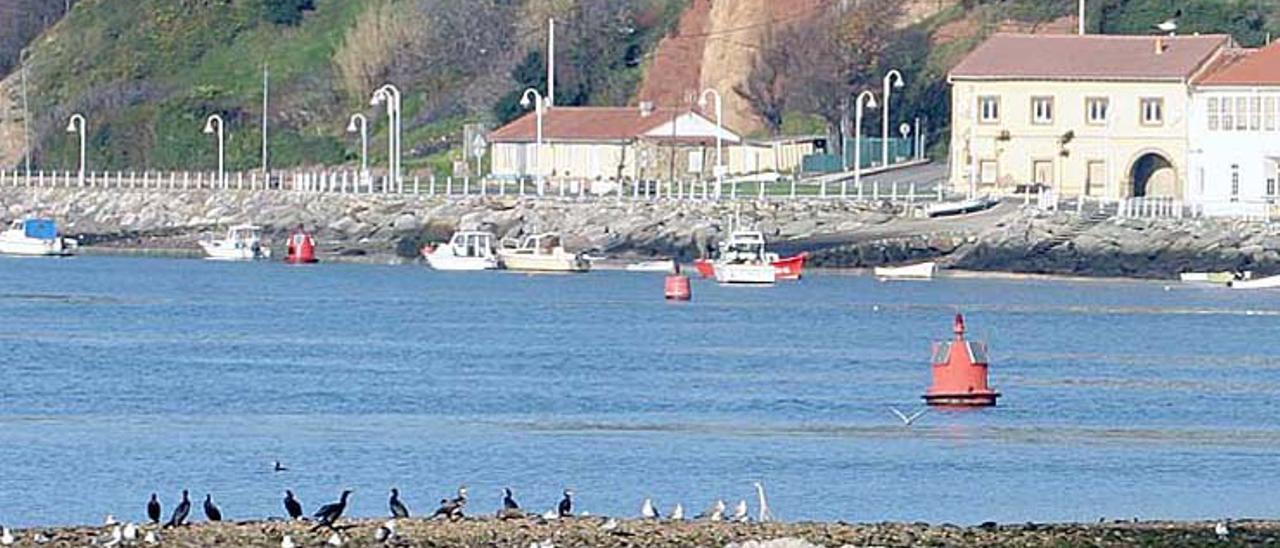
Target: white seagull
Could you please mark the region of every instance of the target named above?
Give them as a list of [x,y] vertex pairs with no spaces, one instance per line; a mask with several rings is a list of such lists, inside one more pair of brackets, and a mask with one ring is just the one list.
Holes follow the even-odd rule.
[[1153,26],[1159,31],[1168,33],[1172,35],[1177,29],[1177,20],[1182,14],[1182,9],[1177,9],[1171,18]]
[[681,503],[677,503],[673,509],[670,515],[670,519],[674,521],[681,521],[685,519],[684,513],[684,509]]
[[120,525],[117,524],[112,526],[109,540],[103,543],[103,546],[115,546],[120,544],[123,540],[123,533]]
[[375,533],[375,540],[378,542],[388,542],[396,536],[396,528],[394,519],[390,519],[382,524]]
[[1214,526],[1214,532],[1219,538],[1224,540],[1229,537],[1230,531],[1227,522],[1223,521],[1221,522],[1217,522]]
[[4,545],[7,546],[12,545],[17,541],[11,530],[7,527],[0,526],[0,545]]
[[746,522],[749,518],[749,510],[745,498],[736,505],[732,521],[739,522]]
[[641,515],[642,519],[658,519],[659,515],[653,504],[651,498],[646,498],[642,504]]
[[150,545],[154,545],[159,544],[160,540],[156,532],[154,531],[148,531],[144,538],[144,543]]
[[123,540],[130,542],[136,541],[138,538],[139,527],[135,524],[130,522],[125,524],[122,532],[123,536]]
[[757,481],[753,483],[757,491],[759,507],[758,520],[763,523],[766,522],[770,522],[774,520],[773,514],[769,508],[764,488],[761,482]]
[[344,539],[339,533],[335,531],[327,540],[327,544],[331,546],[338,547],[342,546],[344,543]]
[[280,543],[281,548],[297,548],[297,546],[293,539],[291,535],[286,534],[282,539],[281,544]]
[[110,527],[116,525],[119,523],[116,519],[112,514],[108,514],[104,520],[104,527]]
[[608,518],[600,527],[601,530],[609,532],[616,530],[620,525],[619,521],[614,518]]
[[929,408],[927,407],[923,408],[916,412],[910,415],[906,415],[906,414],[894,407],[890,406],[890,410],[894,414],[903,422],[905,427],[910,427],[915,421],[928,412]]
[[724,513],[726,509],[726,504],[722,499],[718,499],[708,510],[697,516],[698,520],[704,518],[710,521],[718,522],[724,520]]

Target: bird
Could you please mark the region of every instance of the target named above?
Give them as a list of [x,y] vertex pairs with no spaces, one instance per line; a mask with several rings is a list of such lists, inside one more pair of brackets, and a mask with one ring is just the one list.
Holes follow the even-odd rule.
[[518,504],[514,499],[512,490],[509,488],[504,488],[503,491],[504,494],[503,499],[503,508],[510,510],[517,510],[520,508]]
[[37,532],[33,538],[33,541],[37,544],[45,544],[53,540],[48,536],[42,532]]
[[746,522],[749,518],[749,513],[747,504],[745,500],[740,500],[740,502],[736,505],[732,519],[735,522]]
[[604,531],[609,532],[616,530],[620,526],[620,522],[614,518],[608,518],[602,525],[601,523],[600,529]]
[[723,520],[726,508],[726,504],[722,499],[718,499],[713,505],[712,507],[695,517],[695,519],[705,519],[717,522]]
[[561,518],[571,517],[573,514],[573,503],[572,499],[574,492],[570,489],[565,489],[563,492],[563,497],[559,503],[557,509],[557,516]]
[[276,460],[272,462],[273,466],[273,471],[277,473],[282,472],[290,470],[283,465],[280,461]]
[[149,501],[147,504],[147,516],[152,524],[158,524],[162,516],[162,507],[159,501],[156,493],[152,493]]
[[283,504],[289,518],[296,521],[302,519],[304,515],[304,511],[300,502],[291,490],[286,490]]
[[1230,536],[1230,532],[1227,521],[1221,521],[1214,524],[1214,533],[1222,540],[1226,539]]
[[12,545],[16,542],[16,538],[8,527],[0,526],[0,545],[4,545],[7,546]]
[[121,544],[123,540],[123,533],[120,525],[118,523],[111,526],[111,531],[107,540],[101,544],[104,546],[115,546]]
[[546,540],[531,542],[528,548],[555,548],[554,540],[548,539],[544,539]]
[[280,545],[281,548],[297,548],[297,546],[293,539],[291,535],[286,534],[282,539]]
[[918,419],[926,413],[930,409],[927,407],[923,408],[911,415],[907,415],[894,407],[890,406],[891,412],[899,418],[904,424],[904,426],[909,427]]
[[131,522],[125,524],[122,533],[124,540],[130,542],[137,541],[139,529],[137,525]]
[[646,498],[642,504],[641,513],[641,517],[644,519],[656,519],[659,517],[658,513],[653,504],[651,498]]
[[207,519],[211,522],[218,522],[222,520],[222,513],[215,503],[212,501],[211,494],[207,494],[203,505],[203,509]]
[[1177,19],[1181,17],[1182,13],[1181,8],[1177,9],[1172,17],[1158,24],[1154,25],[1154,28],[1162,32],[1173,34],[1177,29]]
[[395,537],[396,533],[395,521],[392,519],[383,523],[375,532],[374,539],[378,542],[388,542]]
[[343,545],[344,540],[340,533],[336,531],[334,531],[327,540],[326,544],[330,546],[338,547]]
[[759,507],[758,521],[763,523],[773,521],[774,518],[772,513],[768,506],[767,499],[762,482],[757,481],[753,483],[757,491]]
[[684,520],[684,509],[681,503],[677,503],[673,509],[670,515],[670,519],[674,521],[680,521]]
[[144,543],[151,545],[157,545],[160,541],[159,535],[154,531],[148,531],[144,538]]
[[443,517],[452,520],[464,518],[463,511],[467,502],[467,489],[465,485],[458,489],[458,496],[452,499],[442,499],[440,506],[433,514],[431,518]]
[[312,528],[312,532],[323,527],[328,527],[332,528],[333,524],[340,518],[345,511],[349,498],[352,493],[352,490],[344,490],[341,495],[339,501],[321,506],[313,515],[320,522]]
[[118,520],[112,514],[108,514],[104,519],[104,527],[110,527],[119,524]]
[[181,502],[175,508],[170,519],[165,526],[170,528],[184,525],[187,518],[190,512],[191,504],[189,498],[189,494],[187,490],[183,490]]
[[399,492],[397,488],[392,488],[390,492],[389,506],[389,510],[392,518],[402,519],[410,516],[409,511],[399,498]]

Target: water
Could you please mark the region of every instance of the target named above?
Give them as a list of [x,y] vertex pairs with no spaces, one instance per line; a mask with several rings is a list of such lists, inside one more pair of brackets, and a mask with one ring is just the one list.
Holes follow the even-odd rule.
[[[523,506],[540,512],[553,507],[563,486],[576,488],[581,510],[633,517],[647,495],[667,511],[678,501],[696,512],[717,498],[754,500],[751,481],[764,480],[776,513],[783,519],[919,520],[956,522],[1274,516],[1280,431],[1273,405],[1280,393],[1279,294],[1165,287],[1156,283],[962,280],[885,284],[866,277],[821,274],[772,288],[725,288],[697,281],[692,304],[663,302],[660,277],[608,271],[578,276],[528,276],[508,273],[446,274],[408,266],[225,264],[186,260],[79,258],[67,260],[0,259],[0,349],[0,523],[15,525],[97,523],[110,511],[123,519],[141,519],[147,495],[156,490],[169,510],[181,488],[213,493],[230,520],[279,516],[283,488],[294,488],[309,510],[353,487],[355,515],[384,516],[388,487],[398,486],[419,514],[464,482],[471,488],[474,513],[496,510],[502,486],[512,486]],[[887,408],[914,409],[928,383],[929,341],[949,335],[951,313],[965,309],[974,335],[992,343],[993,384],[1005,394],[998,409],[931,413],[906,430]],[[277,458],[293,469],[281,475],[269,471]]]

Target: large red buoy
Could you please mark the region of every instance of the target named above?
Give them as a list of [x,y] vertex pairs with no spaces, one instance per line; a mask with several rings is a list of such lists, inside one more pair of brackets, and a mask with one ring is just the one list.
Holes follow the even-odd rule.
[[674,265],[674,272],[666,277],[664,288],[664,295],[667,300],[674,300],[687,301],[691,299],[691,283],[689,278],[681,273],[679,262]]
[[313,237],[303,229],[300,225],[288,239],[287,254],[285,260],[288,263],[295,264],[314,263],[318,261],[315,252],[315,243]]
[[965,322],[962,314],[956,314],[954,328],[955,340],[933,343],[933,384],[923,397],[928,405],[957,406],[993,406],[1000,395],[988,386],[988,355],[986,343],[965,340]]

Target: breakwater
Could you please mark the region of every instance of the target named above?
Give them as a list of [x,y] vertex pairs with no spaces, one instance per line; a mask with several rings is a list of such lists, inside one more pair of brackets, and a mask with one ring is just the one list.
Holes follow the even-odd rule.
[[229,225],[248,222],[262,225],[276,248],[282,245],[288,232],[300,225],[317,234],[322,254],[331,258],[368,256],[414,258],[423,243],[446,240],[455,229],[486,229],[503,238],[544,231],[562,232],[570,249],[629,258],[672,256],[687,261],[711,253],[736,220],[762,230],[776,250],[784,253],[809,252],[816,267],[861,268],[936,259],[944,268],[1068,275],[1173,278],[1183,271],[1252,270],[1260,274],[1280,272],[1280,229],[1265,223],[1229,220],[1124,218],[1072,213],[1049,213],[1008,203],[985,213],[950,219],[921,219],[912,205],[892,202],[819,200],[714,202],[623,199],[567,199],[502,196],[443,197],[369,194],[318,194],[272,191],[133,191],[72,188],[9,188],[0,190],[0,211],[8,219],[34,214],[53,216],[86,246],[100,250],[166,249],[195,251],[198,238],[219,235]]

